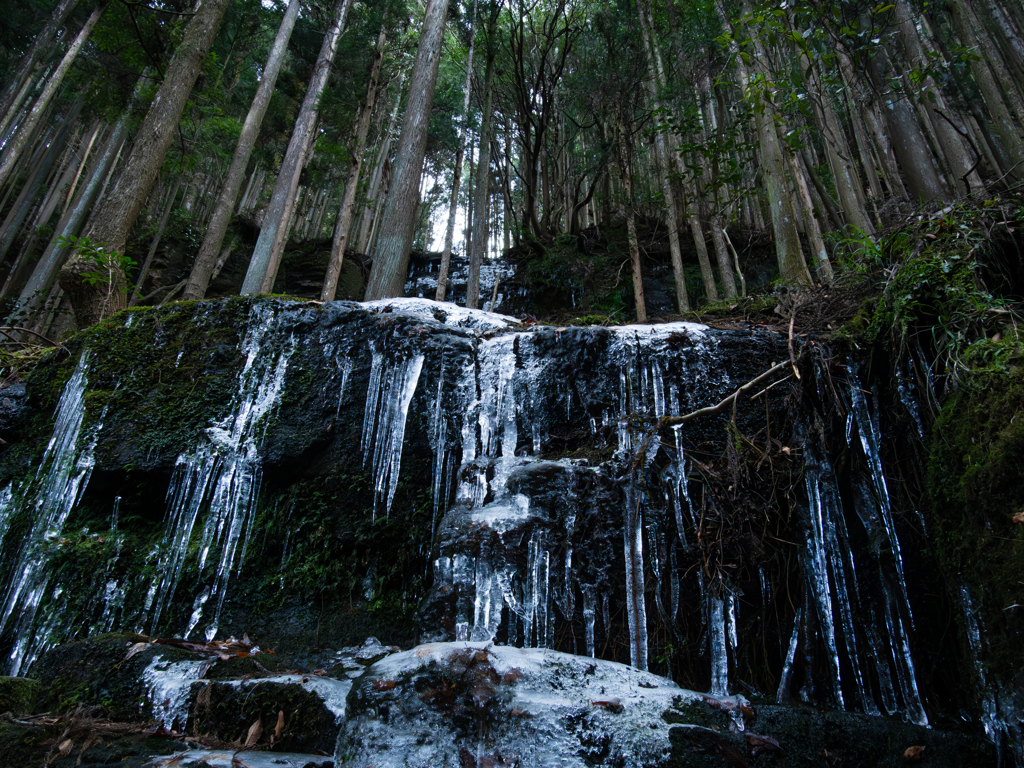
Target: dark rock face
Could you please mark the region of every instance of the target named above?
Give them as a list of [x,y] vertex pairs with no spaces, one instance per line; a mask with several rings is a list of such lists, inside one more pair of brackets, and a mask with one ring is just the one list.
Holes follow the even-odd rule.
[[[757,329],[718,331],[694,324],[581,328],[524,327],[513,319],[412,299],[356,304],[239,299],[128,312],[80,335],[34,373],[5,433],[12,438],[0,459],[0,566],[7,583],[0,639],[15,675],[28,671],[99,701],[112,686],[128,685],[118,717],[157,712],[142,681],[155,662],[151,650],[120,665],[129,679],[98,683],[50,671],[57,656],[42,656],[53,644],[117,630],[196,638],[249,634],[258,645],[286,653],[294,666],[264,665],[218,678],[192,658],[164,658],[157,672],[189,683],[166,698],[182,706],[179,726],[235,743],[258,718],[266,729],[282,710],[309,724],[278,748],[329,751],[336,711],[294,673],[349,680],[351,670],[334,675],[328,649],[358,645],[369,635],[405,648],[422,641],[476,641],[562,652],[635,666],[721,698],[741,690],[757,700],[804,701],[834,710],[901,716],[919,723],[972,710],[971,665],[955,635],[923,631],[949,616],[917,517],[881,465],[878,402],[851,365],[837,384],[825,358],[799,357],[800,384],[772,378],[721,411],[672,427],[668,419],[715,405],[789,355],[788,338]],[[621,740],[589,735],[576,748],[614,765]],[[96,665],[114,669],[124,648],[105,651],[79,643]],[[412,685],[409,714],[444,718]],[[682,759],[679,744],[665,738],[659,760]],[[481,685],[504,693],[480,661]],[[442,676],[435,689],[476,685]],[[484,722],[466,715],[459,739]],[[834,390],[842,415],[825,405]],[[825,743],[827,724],[807,744]],[[244,675],[264,681],[251,690]]]

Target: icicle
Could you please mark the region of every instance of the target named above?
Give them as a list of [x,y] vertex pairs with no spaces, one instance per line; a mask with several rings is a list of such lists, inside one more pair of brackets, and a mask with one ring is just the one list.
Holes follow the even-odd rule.
[[[47,632],[33,628],[37,610],[46,588],[48,577],[45,558],[39,556],[39,549],[47,542],[59,536],[70,513],[78,503],[92,473],[96,435],[103,426],[100,422],[92,428],[91,438],[80,447],[89,356],[88,350],[82,354],[73,374],[65,386],[56,408],[54,431],[35,476],[24,493],[24,507],[33,510],[33,525],[21,544],[4,597],[4,606],[0,622],[0,634],[8,629],[12,619],[16,619],[14,647],[10,657],[9,674],[16,676],[30,665],[46,641]],[[7,488],[0,500],[0,523],[5,525],[10,516],[14,489]]]
[[364,467],[372,456],[372,473],[374,480],[374,497],[373,520],[383,505],[385,516],[389,515],[399,478],[402,449],[409,407],[416,389],[425,358],[421,352],[399,362],[392,363],[378,350],[375,342],[370,341],[372,359],[370,382],[367,395],[363,432]]
[[171,602],[184,568],[201,511],[206,509],[198,544],[197,569],[200,573],[216,550],[217,556],[212,582],[202,587],[188,622],[186,637],[197,627],[207,602],[215,598],[215,614],[206,629],[207,636],[216,635],[231,573],[242,566],[262,477],[259,449],[262,444],[268,417],[280,398],[289,361],[297,343],[292,336],[280,352],[261,365],[255,363],[268,357],[262,344],[274,318],[266,308],[256,307],[251,315],[249,330],[241,346],[246,362],[240,375],[238,393],[230,415],[206,429],[209,444],[178,457],[167,497],[168,502],[162,553],[157,568],[159,579],[153,598],[155,606],[151,630],[155,632],[165,609]]
[[793,629],[786,658],[781,676],[776,698],[777,704],[782,704],[789,700],[790,693],[790,688],[798,645],[799,635],[799,630],[802,614],[801,610],[797,609],[794,621]]
[[729,674],[728,653],[726,641],[727,632],[723,598],[712,595],[709,591],[705,592],[707,607],[707,627],[711,660],[711,694],[717,696],[726,696],[729,692]]

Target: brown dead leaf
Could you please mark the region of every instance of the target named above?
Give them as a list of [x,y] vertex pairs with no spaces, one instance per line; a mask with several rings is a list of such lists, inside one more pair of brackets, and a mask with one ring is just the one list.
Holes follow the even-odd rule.
[[372,688],[377,691],[385,691],[394,689],[399,684],[395,681],[391,680],[375,680],[372,685]]
[[624,709],[620,699],[616,698],[606,700],[592,701],[591,705],[595,707],[602,707],[615,714],[621,713]]
[[257,719],[249,728],[244,745],[247,749],[255,746],[261,737],[263,732],[262,724],[260,719]]
[[187,751],[164,758],[154,763],[157,768],[177,768],[181,766],[183,758],[188,754]]
[[926,747],[922,745],[915,745],[906,749],[903,754],[903,758],[905,762],[910,763],[918,762],[922,759],[923,753]]
[[764,736],[750,733],[746,735],[746,740],[748,744],[752,749],[752,755],[756,756],[762,753],[782,753],[783,751],[778,741],[770,736]]
[[132,644],[124,660],[127,661],[140,652],[150,647],[153,643],[145,642],[140,642]]
[[276,741],[280,739],[285,727],[285,715],[283,710],[279,710],[277,721],[274,731],[273,740]]
[[1018,512],[1012,517],[1012,522],[1016,524],[1024,525],[1024,512]]

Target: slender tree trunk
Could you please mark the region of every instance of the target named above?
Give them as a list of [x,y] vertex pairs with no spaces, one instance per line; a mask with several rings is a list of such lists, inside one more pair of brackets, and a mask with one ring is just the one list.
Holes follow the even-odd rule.
[[299,176],[309,148],[316,142],[313,136],[318,116],[318,103],[328,78],[351,0],[338,0],[331,25],[326,32],[279,174],[241,290],[242,295],[268,292],[272,289],[295,200]]
[[183,300],[197,300],[204,296],[232,216],[248,163],[287,51],[288,43],[299,12],[300,0],[291,0],[285,12],[260,80],[259,86],[243,125],[223,187],[207,227],[206,233],[182,296]]
[[36,36],[31,47],[19,63],[17,68],[0,93],[0,135],[6,127],[7,122],[17,108],[18,99],[31,79],[35,68],[53,42],[56,32],[64,23],[67,17],[77,4],[78,0],[61,0],[54,10],[50,20]]
[[644,323],[647,319],[642,272],[632,195],[632,172],[627,140],[621,119],[616,130],[619,162],[622,173],[622,181],[626,200],[625,207],[628,243],[632,268],[632,278],[637,322]]
[[477,173],[474,188],[475,197],[474,208],[476,215],[472,230],[473,247],[471,253],[467,286],[466,307],[477,308],[479,301],[480,273],[481,263],[486,254],[489,238],[489,218],[487,213],[491,176],[491,148],[494,131],[493,88],[495,58],[497,51],[496,30],[501,4],[494,2],[486,31],[486,57],[482,99],[482,109]]
[[145,281],[148,276],[163,233],[169,220],[181,181],[180,175],[178,175],[170,195],[168,197],[145,260],[140,269],[133,293],[127,306],[136,306],[142,298],[142,291]]
[[366,300],[402,295],[407,276],[409,255],[416,222],[419,185],[427,139],[427,128],[432,108],[449,0],[430,0],[426,8],[419,45],[410,83],[410,96],[396,159],[392,182],[382,216],[380,231],[372,253],[372,266],[366,292]]
[[[681,313],[689,311],[689,298],[683,269],[675,195],[675,190],[670,180],[668,171],[670,160],[665,134],[658,130],[655,134],[655,160],[664,199],[670,251],[670,256],[676,288],[676,308]],[[649,68],[651,75],[649,82],[649,89],[653,107],[656,112],[663,108],[657,94],[664,83],[664,76],[660,50],[658,50],[648,3],[643,1],[639,6],[642,33],[648,52]]]
[[60,239],[76,236],[99,194],[127,135],[127,119],[122,117],[107,140],[103,150],[90,174],[85,186],[73,201],[55,230],[53,237],[35,266],[26,284],[21,290],[15,310],[30,312],[37,307],[51,287],[58,271],[68,252],[59,248]]
[[[89,234],[94,243],[101,245],[109,252],[123,253],[128,235],[138,216],[143,203],[150,193],[170,145],[176,136],[180,117],[231,0],[205,0],[186,28],[184,36],[169,65],[163,82],[139,130],[137,140],[115,187],[103,200]],[[60,283],[73,308],[77,322],[83,327],[98,321],[104,316],[125,306],[126,294],[123,275],[108,285],[92,285],[83,275],[94,268],[77,254],[61,270]]]
[[816,272],[823,281],[831,281],[833,277],[833,272],[823,238],[820,224],[815,214],[814,204],[798,156],[789,153],[788,157],[793,178],[803,205],[806,234],[813,253],[817,262]]
[[381,140],[377,159],[359,224],[358,240],[356,247],[357,253],[367,254],[373,227],[386,169],[390,177],[390,170],[389,156],[391,140],[396,128],[402,96],[403,75],[400,75],[394,104],[387,128]]
[[353,158],[336,222],[331,254],[321,293],[321,301],[333,301],[336,295],[338,279],[341,271],[355,207],[355,199],[369,127],[376,96],[386,34],[383,27],[377,40],[376,51],[366,98],[359,117],[355,131],[355,144]]
[[470,44],[468,50],[461,123],[458,136],[458,145],[453,173],[453,181],[449,205],[449,210],[441,261],[439,271],[435,300],[441,302],[445,301],[458,206],[458,199],[463,169],[471,88],[472,69],[475,39],[475,26],[478,2],[474,0],[470,28]]
[[5,150],[0,168],[0,186],[4,185],[16,168],[22,153],[43,113],[63,82],[64,78],[77,56],[82,46],[88,38],[106,7],[107,2],[101,2],[93,12],[71,45],[54,73],[50,78],[25,121],[20,126]]
[[[998,140],[1001,157],[1001,163],[1012,178],[1018,181],[1024,179],[1024,147],[1012,115],[1002,96],[997,82],[985,60],[973,56],[970,60],[971,72],[978,86],[991,118],[991,123]],[[978,49],[981,44],[974,31],[969,17],[959,2],[949,3],[949,8],[955,30],[963,45],[972,50]]]
[[36,193],[64,148],[71,125],[75,122],[84,102],[79,98],[68,112],[60,128],[43,155],[42,161],[27,181],[20,195],[0,229],[0,258],[5,256],[31,209]]

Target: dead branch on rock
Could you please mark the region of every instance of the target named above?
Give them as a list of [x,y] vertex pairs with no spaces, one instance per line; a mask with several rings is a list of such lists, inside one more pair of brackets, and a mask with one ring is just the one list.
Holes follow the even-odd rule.
[[[660,427],[673,426],[686,423],[696,418],[721,412],[738,401],[740,395],[744,395],[764,383],[775,374],[785,369],[792,364],[788,359],[784,362],[777,364],[740,387],[721,401],[713,406],[705,407],[684,415],[675,417],[666,417],[661,420]],[[781,382],[775,382],[772,386]]]

